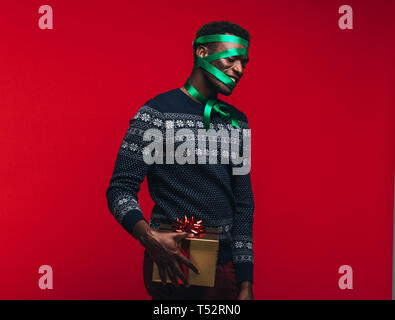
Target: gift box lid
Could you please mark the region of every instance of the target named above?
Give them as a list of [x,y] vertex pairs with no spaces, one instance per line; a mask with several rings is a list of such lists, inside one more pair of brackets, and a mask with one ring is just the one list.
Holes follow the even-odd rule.
[[[209,241],[218,241],[219,239],[219,235],[220,233],[218,227],[205,227],[205,231],[204,232],[194,236],[185,238],[186,239],[190,240]],[[163,232],[176,232],[172,230],[172,225],[168,224],[161,223],[159,226],[158,231]]]

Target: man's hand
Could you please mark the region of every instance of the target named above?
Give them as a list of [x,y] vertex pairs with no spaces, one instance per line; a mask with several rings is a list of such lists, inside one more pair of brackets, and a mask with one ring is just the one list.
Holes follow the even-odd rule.
[[162,284],[166,284],[167,274],[168,274],[174,286],[179,286],[178,279],[181,279],[188,288],[189,284],[182,271],[180,264],[184,264],[198,274],[200,273],[198,267],[183,255],[179,249],[177,242],[189,236],[187,232],[180,233],[166,232],[166,233],[153,230],[145,221],[138,227],[136,223],[137,228],[135,233],[137,238],[147,250],[147,252],[151,258],[157,265]]
[[250,281],[243,281],[240,286],[240,288],[237,300],[254,300],[252,288],[252,285]]

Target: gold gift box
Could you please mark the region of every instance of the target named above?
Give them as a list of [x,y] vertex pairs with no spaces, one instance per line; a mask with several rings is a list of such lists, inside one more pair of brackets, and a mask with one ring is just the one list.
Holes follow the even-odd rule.
[[[182,241],[190,241],[189,260],[199,267],[200,274],[197,274],[189,268],[188,269],[187,279],[190,285],[201,286],[214,287],[215,283],[215,277],[219,244],[219,232],[218,228],[205,227],[205,232],[193,237],[188,237],[182,240],[178,244],[180,248]],[[153,274],[152,281],[157,282],[161,282],[161,281],[156,263],[153,263]],[[173,232],[170,224],[160,224],[158,231],[161,232]],[[170,277],[167,277],[167,282],[171,283]]]

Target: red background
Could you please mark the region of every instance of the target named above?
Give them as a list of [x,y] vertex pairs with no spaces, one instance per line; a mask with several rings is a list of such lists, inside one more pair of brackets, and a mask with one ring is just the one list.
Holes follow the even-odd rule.
[[[116,155],[129,120],[145,101],[157,94],[183,85],[192,67],[191,43],[197,30],[203,23],[224,19],[238,23],[251,32],[250,62],[243,79],[231,97],[225,99],[247,113],[252,131],[252,177],[256,206],[254,228],[255,276],[254,291],[255,299],[391,299],[391,291],[394,178],[394,1],[313,1],[271,0],[241,1],[225,0],[188,2],[184,1],[48,1],[18,1],[0,3],[0,144],[1,148],[0,169],[0,289],[0,299],[148,299],[142,280],[143,247],[119,226],[108,210],[105,195],[115,162]],[[338,8],[345,3],[354,9],[354,29],[342,31],[338,26]],[[38,268],[45,263],[53,267],[54,290],[40,290]],[[40,30],[38,8],[46,3],[53,7],[54,30]],[[354,290],[340,290],[338,268],[346,264],[354,269]],[[153,204],[144,185],[138,197],[147,219]]]

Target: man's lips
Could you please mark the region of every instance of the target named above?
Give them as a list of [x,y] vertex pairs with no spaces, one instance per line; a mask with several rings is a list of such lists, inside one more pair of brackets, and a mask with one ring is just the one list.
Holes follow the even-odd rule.
[[236,83],[241,79],[238,78],[233,76],[229,76],[228,74],[228,78],[229,77]]

